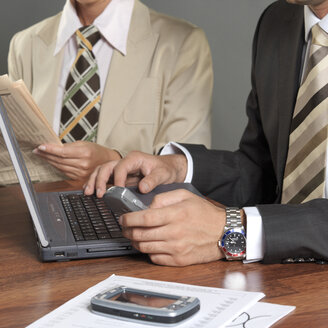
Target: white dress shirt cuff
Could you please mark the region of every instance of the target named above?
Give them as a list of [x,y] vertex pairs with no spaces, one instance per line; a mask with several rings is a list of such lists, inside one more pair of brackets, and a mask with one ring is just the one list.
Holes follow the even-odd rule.
[[178,153],[183,154],[186,156],[187,160],[187,165],[188,165],[187,169],[187,173],[185,178],[184,183],[191,183],[193,175],[193,161],[191,156],[189,152],[186,148],[179,144],[175,142],[170,142],[164,146],[160,153],[160,155],[165,155],[180,154]]
[[242,209],[244,209],[246,216],[246,225],[247,225],[246,229],[247,233],[246,246],[246,260],[244,260],[244,263],[250,263],[260,261],[264,258],[264,248],[265,244],[262,218],[257,208],[255,207],[246,207]]

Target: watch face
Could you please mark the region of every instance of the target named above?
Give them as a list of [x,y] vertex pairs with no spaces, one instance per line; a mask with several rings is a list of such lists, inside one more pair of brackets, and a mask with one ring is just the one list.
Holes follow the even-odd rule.
[[246,240],[244,232],[235,231],[234,229],[227,231],[224,235],[221,242],[223,250],[226,254],[232,256],[237,257],[241,256],[245,254],[246,248]]

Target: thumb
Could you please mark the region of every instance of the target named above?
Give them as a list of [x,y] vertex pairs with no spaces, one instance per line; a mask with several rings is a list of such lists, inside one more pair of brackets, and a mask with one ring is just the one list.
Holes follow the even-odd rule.
[[195,202],[202,198],[184,189],[177,189],[175,190],[161,193],[155,196],[150,206],[150,208],[160,208],[169,206],[192,199],[194,203]]
[[154,188],[162,184],[167,184],[171,182],[170,180],[170,176],[167,172],[166,170],[160,169],[154,169],[139,182],[139,188],[140,192],[145,193],[151,192]]

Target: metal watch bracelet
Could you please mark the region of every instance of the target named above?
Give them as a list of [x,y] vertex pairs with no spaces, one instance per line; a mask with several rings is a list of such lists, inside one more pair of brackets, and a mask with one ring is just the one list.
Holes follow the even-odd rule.
[[241,218],[240,209],[235,207],[226,207],[226,222],[225,229],[229,228],[242,227],[242,223]]

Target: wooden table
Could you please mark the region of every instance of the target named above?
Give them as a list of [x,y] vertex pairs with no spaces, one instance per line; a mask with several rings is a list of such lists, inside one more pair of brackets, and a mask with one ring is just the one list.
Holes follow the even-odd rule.
[[[304,264],[266,265],[259,263],[245,265],[239,262],[230,263],[222,261],[180,268],[158,266],[151,263],[146,255],[140,255],[65,262],[42,263],[38,260],[34,235],[26,204],[19,186],[0,187],[0,327],[13,328],[24,327],[99,282],[113,274],[199,285],[203,286],[238,289],[250,291],[260,291],[266,294],[264,301],[280,304],[293,305],[297,307],[294,312],[277,323],[274,327],[316,327],[328,327],[328,265]],[[70,190],[76,188],[73,183],[65,182],[47,184],[40,184],[35,187],[40,191]]]

